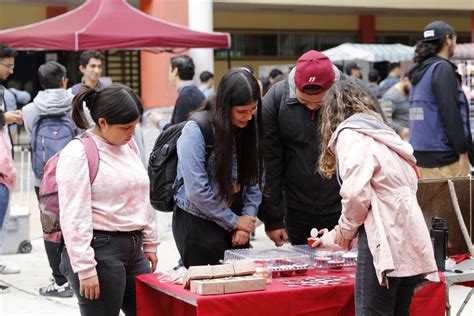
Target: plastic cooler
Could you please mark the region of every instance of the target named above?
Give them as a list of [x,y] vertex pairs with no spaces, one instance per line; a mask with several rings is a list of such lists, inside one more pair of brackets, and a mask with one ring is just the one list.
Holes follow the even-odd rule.
[[29,220],[30,214],[28,208],[24,207],[17,207],[13,206],[10,211],[10,215],[7,220],[5,228],[5,233],[3,247],[3,254],[22,253],[27,253],[31,252],[32,248],[29,238]]

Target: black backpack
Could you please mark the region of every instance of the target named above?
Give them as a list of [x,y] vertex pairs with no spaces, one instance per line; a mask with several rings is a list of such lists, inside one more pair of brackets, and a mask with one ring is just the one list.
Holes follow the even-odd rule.
[[[150,156],[148,167],[148,173],[150,181],[150,201],[152,206],[157,210],[163,212],[172,212],[175,204],[174,195],[184,182],[182,178],[177,181],[177,164],[178,160],[176,144],[184,126],[187,122],[186,121],[171,126],[163,131],[159,136],[156,141]],[[197,123],[200,128],[205,140],[206,148],[206,162],[212,152],[213,136],[213,132],[208,110],[193,113],[189,119]]]

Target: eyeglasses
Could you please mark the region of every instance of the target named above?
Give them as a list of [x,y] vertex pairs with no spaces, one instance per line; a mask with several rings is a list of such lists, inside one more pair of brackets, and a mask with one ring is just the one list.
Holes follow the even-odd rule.
[[11,70],[14,70],[15,66],[14,64],[10,64],[0,63],[0,65],[2,65],[7,68]]

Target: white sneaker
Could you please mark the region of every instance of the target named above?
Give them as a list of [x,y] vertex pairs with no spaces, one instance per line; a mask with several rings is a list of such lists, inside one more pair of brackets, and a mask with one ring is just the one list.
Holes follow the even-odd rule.
[[4,264],[5,263],[0,263],[0,274],[16,274],[20,273],[20,269],[16,267]]

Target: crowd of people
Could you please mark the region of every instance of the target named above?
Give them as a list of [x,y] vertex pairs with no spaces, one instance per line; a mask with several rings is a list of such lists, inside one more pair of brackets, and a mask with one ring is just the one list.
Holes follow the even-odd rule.
[[[231,69],[220,79],[214,91],[214,75],[207,71],[200,74],[201,86],[195,85],[194,61],[184,54],[171,58],[169,79],[178,92],[170,123],[164,125],[162,116],[156,113],[149,117],[161,130],[183,123],[177,146],[177,171],[172,226],[173,235],[184,266],[216,264],[224,257],[224,250],[247,247],[258,219],[262,221],[267,235],[278,247],[289,241],[292,245],[305,244],[312,228],[335,230],[334,243],[347,250],[351,249],[354,239],[359,238],[355,298],[357,315],[407,315],[415,288],[425,276],[437,271],[428,230],[416,197],[417,179],[469,175],[472,145],[468,101],[451,58],[456,44],[456,33],[448,23],[436,21],[427,25],[415,51],[415,65],[403,75],[400,64],[391,65],[389,76],[382,82],[377,71],[369,71],[369,83],[362,80],[356,63],[348,63],[342,71],[320,52],[312,50],[302,54],[287,75],[275,68],[266,80],[258,80],[250,67]],[[134,276],[155,271],[158,258],[155,216],[149,202],[149,181],[143,161],[143,144],[136,129],[143,117],[143,106],[138,96],[128,87],[117,84],[108,85],[100,81],[104,56],[98,51],[85,51],[79,60],[84,82],[67,89],[67,68],[54,61],[48,61],[37,70],[42,90],[22,111],[8,111],[3,101],[0,116],[0,223],[4,224],[10,196],[15,186],[15,174],[7,125],[22,123],[31,136],[33,161],[36,153],[35,144],[45,118],[60,120],[72,133],[61,148],[56,170],[62,239],[59,243],[45,239],[45,247],[54,279],[50,285],[40,289],[40,295],[66,297],[76,295],[82,315],[118,315],[121,309],[128,316],[136,312]],[[15,51],[3,44],[0,48],[0,80],[4,80],[14,71]],[[85,143],[74,137],[82,132],[93,140],[98,155],[95,173]],[[39,198],[44,161],[32,164],[35,172],[35,190]],[[207,136],[201,125],[188,117],[200,113],[212,135]],[[0,273],[16,273],[7,264],[0,262]],[[0,102],[4,91],[0,86]],[[320,239],[313,246],[322,246]]]

